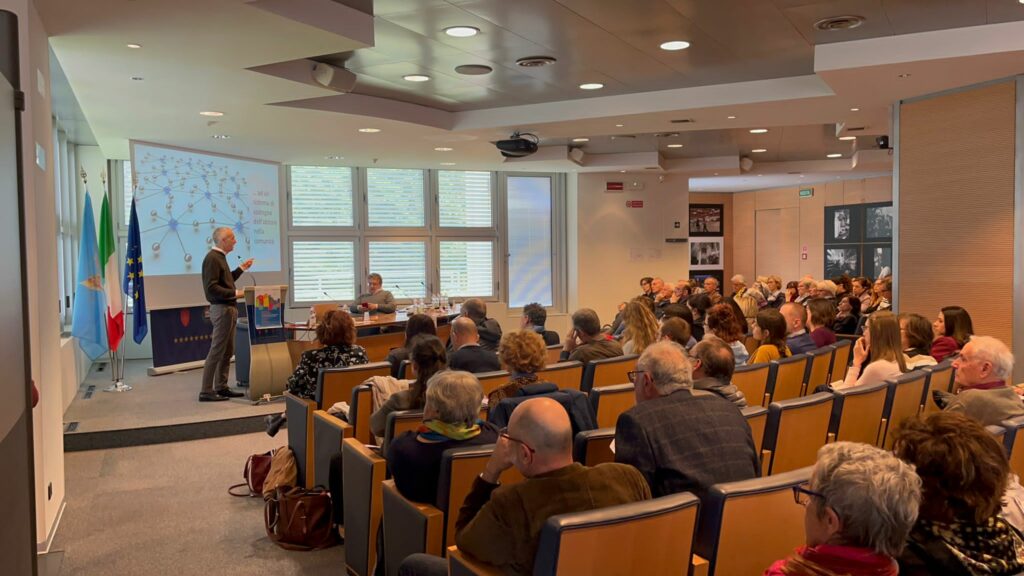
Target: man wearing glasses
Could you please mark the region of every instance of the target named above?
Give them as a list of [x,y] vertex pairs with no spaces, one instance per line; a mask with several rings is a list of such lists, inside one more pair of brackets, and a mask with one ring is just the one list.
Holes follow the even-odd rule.
[[689,491],[701,498],[712,484],[756,478],[759,471],[758,459],[749,425],[735,404],[713,393],[693,389],[691,365],[683,348],[674,342],[662,341],[648,347],[638,361],[636,370],[629,374],[635,388],[636,406],[621,414],[617,422],[615,439],[616,461],[636,467],[645,476],[655,497]]
[[[501,432],[493,454],[467,496],[457,518],[455,540],[460,550],[482,561],[500,568],[504,574],[531,575],[541,528],[549,517],[560,514],[585,511],[650,499],[650,490],[637,469],[619,464],[608,463],[589,468],[573,461],[570,419],[561,405],[549,398],[537,398],[522,402],[511,415],[508,428]],[[418,553],[406,559],[400,569],[400,574],[448,574],[447,561]],[[513,466],[525,477],[525,481],[505,486],[500,485],[501,474]]]

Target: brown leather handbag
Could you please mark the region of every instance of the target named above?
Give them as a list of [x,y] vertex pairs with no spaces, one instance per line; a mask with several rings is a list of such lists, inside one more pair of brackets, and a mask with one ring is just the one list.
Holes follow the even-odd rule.
[[279,487],[265,502],[265,526],[268,537],[281,547],[289,550],[306,551],[330,547],[337,543],[337,534],[333,529],[331,499],[328,491],[320,487],[309,490],[297,487]]
[[[243,475],[245,482],[233,485],[228,490],[230,495],[240,497],[255,497],[262,496],[263,492],[264,484],[270,470],[274,452],[273,450],[262,454],[254,454],[249,456],[245,464]],[[240,493],[236,490],[240,488],[246,488],[245,493]]]

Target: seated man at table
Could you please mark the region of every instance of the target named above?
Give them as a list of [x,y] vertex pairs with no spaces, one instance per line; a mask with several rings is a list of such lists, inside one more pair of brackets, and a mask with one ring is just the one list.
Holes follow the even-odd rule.
[[448,364],[450,369],[478,373],[496,371],[502,369],[496,353],[483,347],[481,343],[477,325],[468,317],[461,316],[453,320],[451,334],[451,346],[454,351],[449,355]]
[[[590,467],[573,462],[571,425],[567,413],[560,404],[548,397],[526,400],[513,412],[507,430],[502,433],[484,470],[475,480],[458,515],[454,539],[461,551],[483,562],[494,565],[504,573],[528,575],[532,573],[540,532],[548,518],[556,515],[598,509],[650,499],[650,492],[642,475],[634,467],[611,463]],[[447,574],[447,561],[437,557],[417,554],[406,559],[400,567],[399,574]],[[513,466],[527,479],[515,484],[500,486],[499,479],[502,472]]]
[[[496,320],[487,317],[487,307],[485,302],[479,298],[469,298],[462,305],[461,312],[461,316],[468,318],[476,324],[477,331],[479,335],[479,343],[482,348],[496,353],[502,334],[502,330],[500,325]],[[453,340],[450,343],[452,349],[455,349]]]
[[370,273],[367,277],[367,282],[368,292],[359,295],[350,308],[351,313],[361,313],[369,311],[371,313],[390,314],[394,313],[396,309],[394,297],[391,292],[382,289],[383,281],[381,275],[376,273]]

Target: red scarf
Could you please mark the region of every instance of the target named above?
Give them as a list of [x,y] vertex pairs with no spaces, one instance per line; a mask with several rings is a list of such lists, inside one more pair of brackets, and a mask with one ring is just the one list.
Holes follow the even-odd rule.
[[875,552],[866,548],[823,544],[815,547],[801,547],[796,550],[797,554],[777,563],[766,574],[783,574],[791,576],[898,576],[898,565],[892,558]]

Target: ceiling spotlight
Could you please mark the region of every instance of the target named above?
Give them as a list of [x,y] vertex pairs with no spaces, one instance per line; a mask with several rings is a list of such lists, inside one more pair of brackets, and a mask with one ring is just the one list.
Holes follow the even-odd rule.
[[141,49],[142,45],[141,44],[133,43],[130,43],[126,44],[126,47],[132,49]]
[[478,28],[469,26],[453,26],[444,29],[445,34],[452,37],[461,38],[472,37],[476,35],[481,31]]
[[731,116],[727,116],[727,119],[733,120],[731,119],[736,119],[737,117],[733,115],[729,115]]
[[230,139],[231,137],[230,135],[224,134],[216,134],[212,135],[212,138],[217,139]]
[[362,133],[378,133],[382,130],[375,128],[361,128],[357,130]]
[[712,174],[715,176],[717,176],[720,174],[716,172],[717,173]]
[[834,158],[841,158],[843,154],[839,153],[831,153],[826,155],[826,157],[831,159]]
[[615,127],[619,128],[624,127],[624,124],[615,124]]
[[[913,75],[910,73],[901,73],[903,74],[898,74],[898,78],[903,79],[911,77]],[[1024,0],[1020,0],[1022,4],[1024,4]]]
[[802,174],[799,175],[800,178],[804,178],[806,176]]
[[579,85],[579,88],[585,90],[597,90],[603,88],[605,84],[599,83],[585,83]]
[[339,160],[343,159],[343,157],[338,155],[329,155],[324,157],[327,160]]
[[417,74],[403,75],[403,79],[410,82],[425,82],[430,80],[430,77],[426,75]]
[[852,112],[857,112],[861,110],[857,107],[854,107],[850,108],[851,113]]
[[434,149],[435,151],[444,152],[452,151],[453,149],[454,148],[446,147],[435,147]]
[[768,132],[768,129],[762,128],[754,128],[756,129],[751,129],[748,131],[752,134],[763,134]]
[[757,149],[752,149],[751,152],[754,153],[763,153],[767,152],[767,149],[759,148]]
[[669,148],[682,148],[683,146],[683,144],[670,144],[666,146]]
[[578,138],[574,138],[573,137],[572,142],[582,143],[589,142],[589,138],[584,137],[580,137]]
[[201,111],[199,114],[203,116],[212,117],[220,117],[224,116],[224,112],[214,111]]
[[441,162],[440,165],[443,166],[454,166],[457,164],[454,162]]
[[625,173],[628,171],[624,170],[620,170],[619,172],[621,173]]
[[856,140],[856,136],[849,135],[847,136],[842,136],[838,138],[838,140],[843,141],[849,141]]
[[677,51],[686,49],[690,47],[690,43],[686,41],[677,40],[675,41],[670,41],[660,44],[660,49],[668,51]]
[[130,79],[134,81],[143,81],[144,79],[144,77],[138,76],[131,76]]

